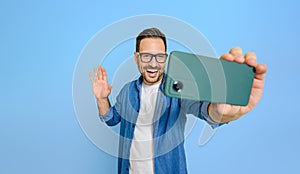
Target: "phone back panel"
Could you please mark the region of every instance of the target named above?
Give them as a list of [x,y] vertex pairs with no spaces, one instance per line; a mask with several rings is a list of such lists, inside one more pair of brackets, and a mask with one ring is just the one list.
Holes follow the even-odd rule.
[[255,72],[255,68],[244,64],[203,56],[178,51],[174,51],[169,54],[167,69],[167,76],[166,76],[164,92],[167,96],[171,97],[211,102],[216,103],[224,103],[243,106],[248,104]]

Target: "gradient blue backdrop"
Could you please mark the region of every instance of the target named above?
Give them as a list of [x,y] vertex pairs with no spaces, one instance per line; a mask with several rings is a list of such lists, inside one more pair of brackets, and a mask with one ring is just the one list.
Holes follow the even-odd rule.
[[146,1],[135,0],[85,1],[58,1],[54,0],[45,2],[33,1],[1,0],[0,5],[0,67],[0,174],[30,173],[67,173],[80,174],[85,173],[92,174],[101,173],[105,174],[116,173],[116,159],[98,149],[84,134],[77,121],[73,107],[72,96],[72,81],[74,68],[81,51],[90,38],[97,32],[107,25],[126,17],[145,14],[156,14],[172,16],[191,24],[206,36],[220,56],[234,46],[240,46],[246,51],[253,51],[257,53],[259,62],[267,64],[269,69],[263,98],[255,110],[242,118],[220,128],[212,139],[204,146],[197,145],[202,122],[196,125],[186,142],[186,148],[188,160],[188,167],[191,174],[208,173],[238,174],[269,173],[300,173],[299,164],[300,147],[299,128],[300,117],[298,111],[299,91],[299,68],[300,60],[299,56],[300,26],[299,2],[290,0],[282,1],[268,1],[254,0],[240,1],[236,0],[224,1],[213,0],[204,2],[160,0]]

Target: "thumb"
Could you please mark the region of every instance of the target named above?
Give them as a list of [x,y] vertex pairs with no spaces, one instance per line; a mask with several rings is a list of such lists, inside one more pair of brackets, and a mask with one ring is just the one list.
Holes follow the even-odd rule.
[[111,83],[108,87],[111,92],[113,85]]

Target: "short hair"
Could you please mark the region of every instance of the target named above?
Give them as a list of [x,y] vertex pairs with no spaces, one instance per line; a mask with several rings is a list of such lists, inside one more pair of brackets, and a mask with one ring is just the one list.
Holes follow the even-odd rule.
[[167,49],[166,38],[164,33],[162,33],[159,29],[155,28],[150,28],[143,30],[136,38],[136,52],[139,52],[140,48],[140,43],[142,39],[147,38],[161,38],[163,40],[165,47],[165,52]]

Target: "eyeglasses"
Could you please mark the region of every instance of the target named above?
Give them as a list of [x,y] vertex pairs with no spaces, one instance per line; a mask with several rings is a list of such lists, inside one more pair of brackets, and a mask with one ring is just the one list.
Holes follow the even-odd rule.
[[165,63],[167,58],[168,54],[164,53],[155,54],[147,53],[138,53],[139,57],[140,57],[142,62],[144,63],[148,63],[151,62],[153,57],[155,57],[156,61],[159,63]]

